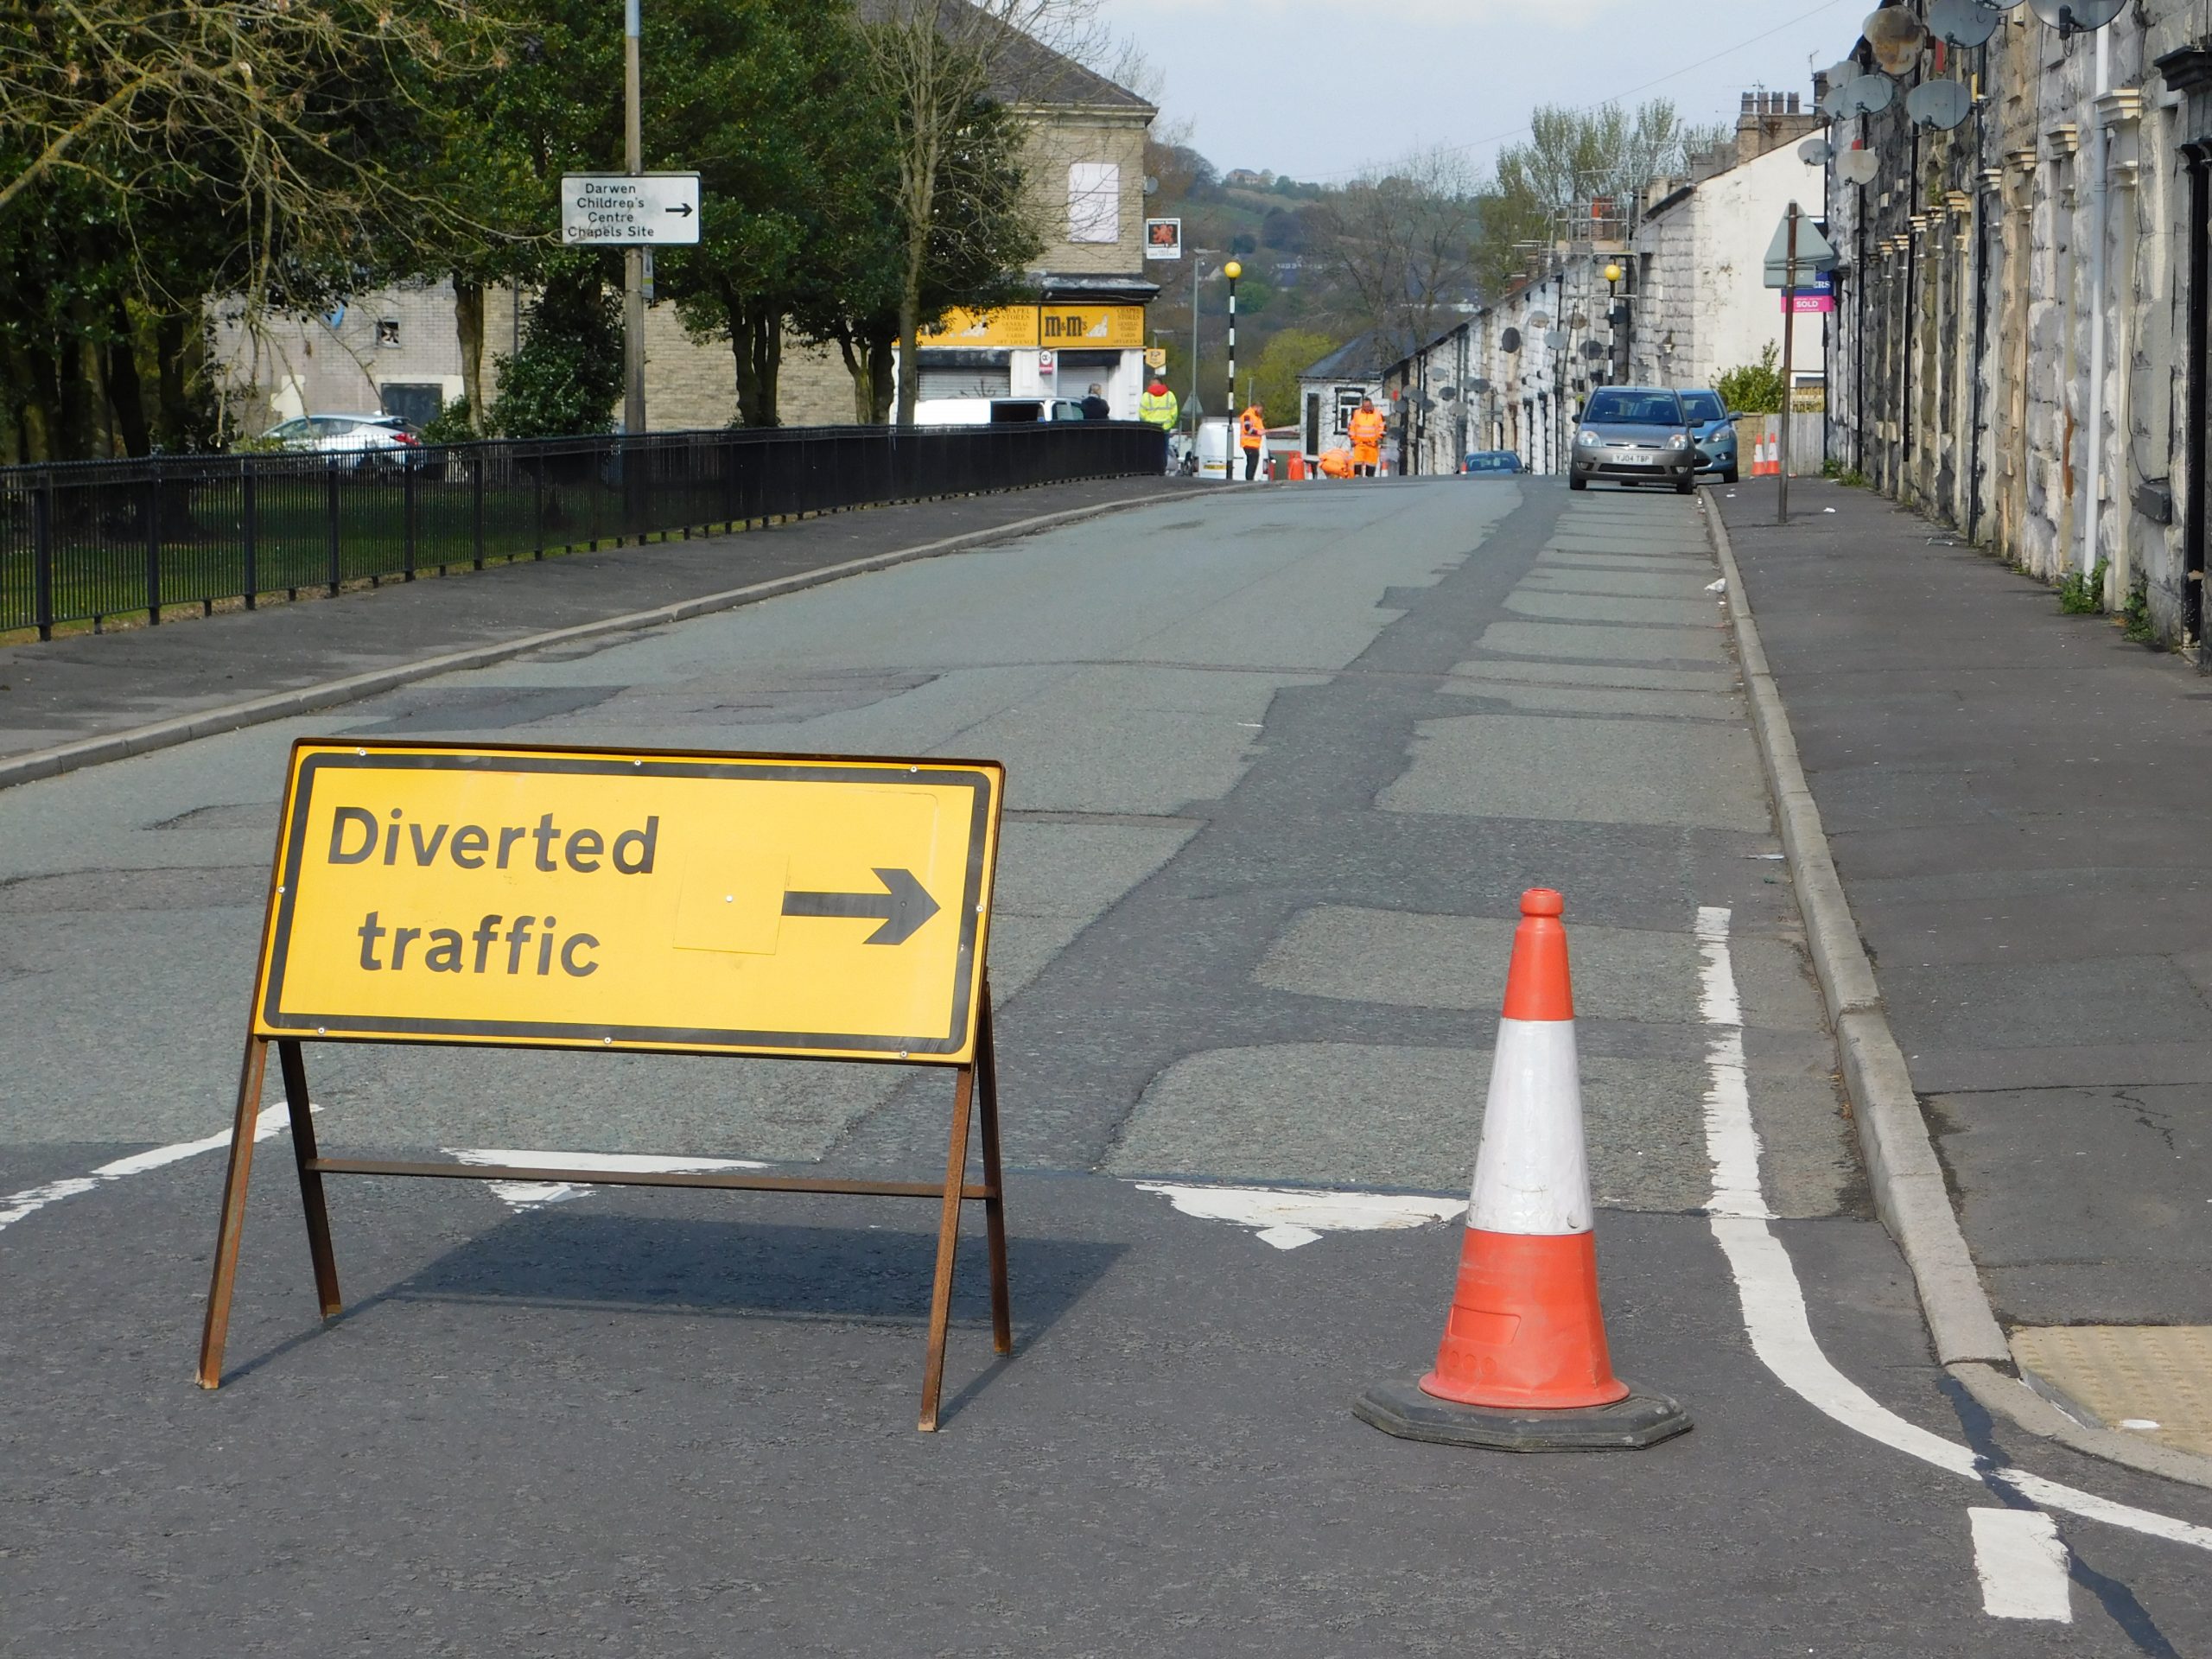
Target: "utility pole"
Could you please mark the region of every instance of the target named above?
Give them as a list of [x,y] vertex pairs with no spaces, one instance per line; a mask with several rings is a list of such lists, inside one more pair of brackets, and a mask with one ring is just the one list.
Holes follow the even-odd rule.
[[1792,406],[1794,401],[1792,370],[1798,232],[1801,209],[1794,200],[1788,204],[1783,296],[1783,331],[1782,361],[1782,409],[1778,447],[1779,467],[1777,525],[1787,524]]
[[[639,435],[645,430],[645,269],[646,248],[632,245],[625,249],[625,435]],[[625,171],[633,175],[642,173],[641,98],[641,29],[640,0],[626,0],[624,64],[626,139]]]

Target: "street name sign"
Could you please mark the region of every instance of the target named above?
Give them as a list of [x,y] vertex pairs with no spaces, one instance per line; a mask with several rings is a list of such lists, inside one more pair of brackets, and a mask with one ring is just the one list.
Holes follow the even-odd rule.
[[700,176],[695,173],[568,175],[562,181],[560,229],[563,243],[568,245],[661,245],[696,244],[700,239]]
[[[280,1062],[320,1306],[327,1319],[341,1307],[322,1185],[327,1174],[687,1186],[934,1198],[942,1205],[919,1426],[936,1427],[962,1203],[985,1205],[995,1351],[1011,1352],[994,1047],[985,958],[1005,773],[997,762],[307,739],[294,745],[287,777],[201,1346],[200,1383],[219,1386],[268,1049]],[[902,1063],[954,1070],[951,1136],[943,1182],[850,1180],[810,1174],[572,1168],[325,1157],[318,1149],[302,1046],[313,1042],[378,1042]],[[966,1178],[971,1116],[981,1126],[982,1181]]]

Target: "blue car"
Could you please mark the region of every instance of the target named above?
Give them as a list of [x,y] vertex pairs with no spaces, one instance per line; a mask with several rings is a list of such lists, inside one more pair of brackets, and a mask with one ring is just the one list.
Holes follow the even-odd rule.
[[1523,470],[1518,454],[1512,451],[1499,450],[1471,453],[1465,459],[1463,472],[1469,474],[1517,474]]
[[1680,395],[1685,416],[1689,420],[1698,457],[1695,473],[1703,475],[1716,475],[1724,483],[1734,484],[1738,479],[1738,441],[1733,422],[1737,416],[1728,410],[1717,393],[1710,390],[1682,391]]

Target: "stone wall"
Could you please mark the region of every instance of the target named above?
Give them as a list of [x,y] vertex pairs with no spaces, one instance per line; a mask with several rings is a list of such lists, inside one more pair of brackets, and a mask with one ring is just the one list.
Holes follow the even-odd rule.
[[1889,111],[1840,124],[1840,142],[1862,143],[1882,158],[1872,183],[1833,186],[1831,223],[1847,264],[1828,359],[1831,452],[1883,489],[2047,581],[2104,568],[2103,601],[2119,609],[2139,587],[2158,636],[2194,648],[2200,628],[2185,533],[2193,500],[2186,430],[2192,365],[2188,360],[2190,143],[2212,135],[2212,93],[2170,83],[2157,60],[2206,41],[2208,7],[2179,0],[2141,0],[2105,29],[2063,40],[2024,8],[2009,12],[1986,48],[1954,54],[1955,73],[1973,75],[1983,95],[1967,123],[1948,134],[1914,126],[1898,99]]

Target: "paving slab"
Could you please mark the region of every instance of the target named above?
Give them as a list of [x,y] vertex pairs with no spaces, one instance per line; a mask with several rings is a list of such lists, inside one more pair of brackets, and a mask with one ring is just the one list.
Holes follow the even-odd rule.
[[1789,528],[1772,525],[1772,486],[1750,484],[1719,502],[1856,922],[1955,1190],[1963,1227],[2001,1319],[2013,1325],[2204,1324],[2212,1319],[2212,1009],[2206,1001],[2204,830],[2212,820],[2212,702],[2187,664],[2124,641],[2107,618],[2062,616],[2053,592],[1866,491],[1801,480]]

